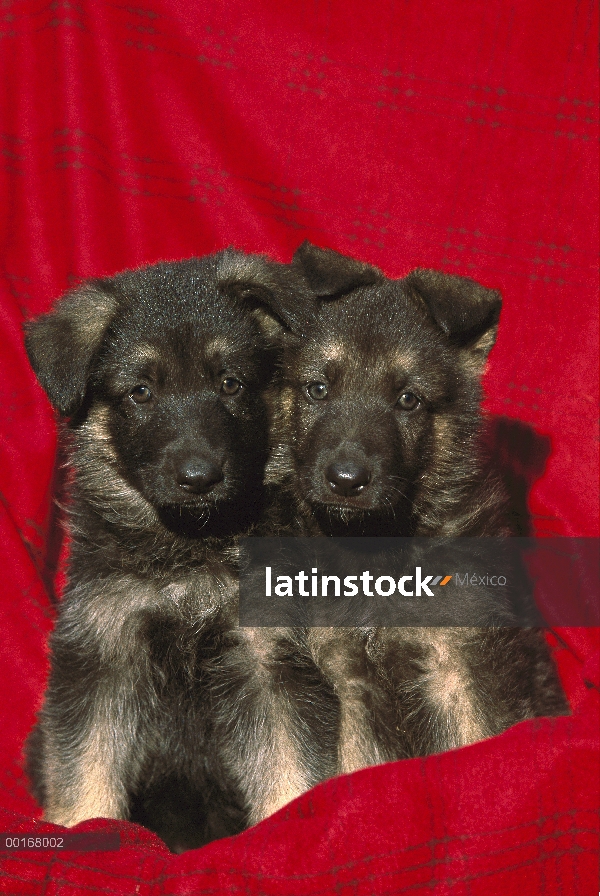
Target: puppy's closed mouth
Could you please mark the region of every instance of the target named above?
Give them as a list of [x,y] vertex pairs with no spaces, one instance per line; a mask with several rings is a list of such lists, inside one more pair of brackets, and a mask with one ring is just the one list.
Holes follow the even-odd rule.
[[365,499],[361,501],[359,497],[349,498],[342,500],[333,496],[331,499],[322,499],[310,501],[313,512],[317,518],[326,518],[331,521],[335,519],[348,522],[352,520],[360,521],[367,515],[388,516],[387,511]]
[[321,488],[311,488],[307,496],[309,502],[314,509],[325,508],[329,511],[337,511],[345,513],[362,513],[368,510],[378,509],[379,501],[379,489],[372,489],[367,483],[363,486],[353,487],[351,494],[344,494],[325,486]]
[[323,507],[330,511],[337,511],[347,513],[358,513],[363,512],[370,508],[370,501],[368,505],[364,497],[361,501],[361,494],[343,499],[335,496],[330,499],[326,498],[321,498],[312,501],[314,508]]
[[208,512],[214,508],[217,503],[217,497],[213,495],[209,496],[197,496],[182,500],[164,503],[157,506],[157,510],[162,513],[179,514],[195,514],[200,516]]

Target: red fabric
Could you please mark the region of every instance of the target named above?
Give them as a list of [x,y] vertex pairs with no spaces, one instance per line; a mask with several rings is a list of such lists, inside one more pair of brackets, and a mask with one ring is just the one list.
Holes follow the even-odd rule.
[[[79,279],[166,258],[203,254],[230,244],[287,260],[303,238],[357,255],[398,276],[419,264],[471,276],[503,291],[505,301],[498,343],[492,354],[486,389],[502,456],[512,463],[515,490],[526,491],[538,534],[597,535],[595,256],[597,118],[595,81],[596,7],[592,0],[409,2],[222,0],[200,5],[176,0],[144,0],[137,6],[88,0],[5,0],[0,6],[0,237],[3,245],[0,263],[0,536],[3,552],[0,598],[0,831],[45,830],[21,772],[21,749],[42,696],[47,668],[45,644],[54,614],[50,591],[61,543],[50,495],[60,478],[52,413],[27,363],[19,331],[23,318],[47,309],[52,299]],[[2,857],[0,891],[14,894],[140,893],[351,894],[583,894],[597,891],[599,649],[597,631],[569,628],[553,637],[558,663],[574,712],[568,719],[527,721],[497,738],[456,752],[379,767],[326,783],[251,831],[180,857],[171,856],[154,836],[132,825],[93,820],[83,827],[119,829],[125,841],[119,853],[17,853]]]

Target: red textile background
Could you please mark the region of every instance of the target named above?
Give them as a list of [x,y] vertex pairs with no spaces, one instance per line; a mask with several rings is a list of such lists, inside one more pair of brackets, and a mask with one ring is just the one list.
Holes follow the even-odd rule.
[[[52,299],[78,280],[157,260],[203,254],[230,244],[287,260],[303,238],[352,253],[397,276],[420,264],[471,276],[503,291],[505,301],[498,344],[492,355],[486,386],[500,454],[511,467],[515,490],[526,491],[537,534],[597,535],[596,407],[597,333],[595,316],[597,167],[596,4],[591,0],[454,0],[381,0],[373,5],[356,0],[216,0],[202,5],[175,0],[141,0],[137,6],[90,0],[3,0],[0,4],[0,241],[0,500],[0,541],[3,552],[0,593],[0,832],[45,830],[21,772],[21,748],[41,699],[47,667],[45,641],[53,619],[51,584],[60,544],[50,497],[56,474],[54,418],[25,358],[20,332],[22,319],[47,309]],[[589,894],[597,892],[599,655],[597,631],[568,628],[551,638],[574,713],[566,719],[525,722],[498,738],[452,753],[375,768],[326,783],[246,834],[174,858],[144,829],[114,822],[88,822],[87,828],[121,830],[124,844],[119,853],[18,853],[2,856],[0,891],[15,894],[356,894]]]

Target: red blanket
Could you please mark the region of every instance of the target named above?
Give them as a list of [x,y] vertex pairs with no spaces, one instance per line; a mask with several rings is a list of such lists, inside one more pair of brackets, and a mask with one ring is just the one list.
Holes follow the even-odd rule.
[[[61,544],[50,494],[61,480],[52,413],[26,361],[20,330],[23,319],[47,309],[52,299],[79,279],[149,262],[210,252],[229,244],[287,259],[303,238],[357,255],[398,276],[419,264],[471,276],[503,291],[505,306],[486,384],[499,457],[524,510],[527,502],[537,534],[597,535],[595,256],[597,117],[595,87],[596,5],[590,0],[363,2],[359,0],[217,0],[202,5],[175,0],[143,0],[141,7],[96,0],[4,0],[0,6],[0,331],[0,541],[2,548],[1,624],[0,833],[45,831],[21,770],[22,746],[42,697],[47,666],[45,642],[54,617],[53,585]],[[83,829],[121,831],[119,852],[21,851],[1,854],[0,891],[12,894],[356,894],[582,894],[597,892],[600,649],[596,630],[564,629],[550,636],[573,712],[567,719],[528,721],[489,741],[428,759],[398,762],[327,782],[244,835],[174,858],[153,835],[131,824],[92,820]]]

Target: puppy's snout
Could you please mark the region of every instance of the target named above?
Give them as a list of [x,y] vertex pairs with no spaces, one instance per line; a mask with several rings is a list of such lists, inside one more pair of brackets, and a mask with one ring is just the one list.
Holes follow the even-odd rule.
[[222,466],[212,461],[200,458],[188,458],[177,465],[176,474],[176,480],[178,484],[184,491],[196,494],[205,494],[224,479]]
[[330,487],[334,493],[347,497],[355,496],[361,493],[371,480],[371,472],[367,467],[362,464],[353,462],[337,462],[329,465],[325,471],[325,475]]

